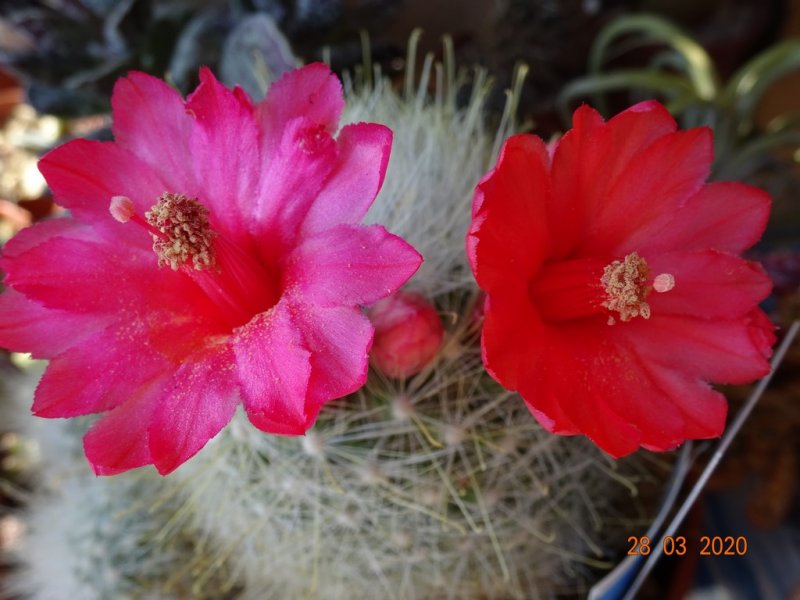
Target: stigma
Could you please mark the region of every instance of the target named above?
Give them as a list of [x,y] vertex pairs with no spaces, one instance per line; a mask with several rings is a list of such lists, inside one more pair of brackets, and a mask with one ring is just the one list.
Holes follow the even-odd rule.
[[[651,272],[646,260],[636,252],[632,252],[620,260],[615,260],[605,266],[600,282],[605,292],[605,298],[601,305],[609,311],[616,314],[620,321],[625,322],[637,317],[649,319],[651,315],[651,308],[646,300],[649,294],[654,290],[659,293],[665,293],[674,288],[675,282],[674,276],[668,273],[660,274],[652,280],[650,276]],[[615,324],[617,319],[611,314],[607,321],[609,325]]]

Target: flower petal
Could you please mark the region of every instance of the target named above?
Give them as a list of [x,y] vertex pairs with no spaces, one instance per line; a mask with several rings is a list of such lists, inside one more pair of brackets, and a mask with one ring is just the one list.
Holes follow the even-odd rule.
[[280,303],[271,310],[258,316],[237,331],[232,346],[235,354],[243,403],[251,422],[262,431],[286,435],[302,435],[314,422],[308,418],[305,408],[307,392],[311,370],[310,353],[303,345],[301,333],[292,321],[286,304]]
[[244,96],[235,94],[220,84],[208,68],[200,69],[200,85],[187,99],[185,108],[194,114],[195,122],[189,141],[200,187],[202,192],[198,199],[210,210],[215,226],[221,227],[227,237],[241,244],[245,243],[246,229],[243,225],[243,216],[248,214],[255,204],[260,172],[263,167],[260,159],[259,134],[253,112],[253,107]]
[[263,132],[262,141],[262,154],[270,160],[281,142],[282,133],[290,121],[302,117],[315,126],[320,126],[329,133],[333,133],[337,127],[344,105],[342,86],[340,82],[327,65],[320,63],[313,63],[287,73],[271,86],[265,98],[255,109]]
[[710,382],[726,384],[748,383],[767,374],[770,369],[768,358],[771,353],[770,345],[774,342],[773,328],[760,310],[756,309],[745,317],[735,320],[712,320],[655,314],[649,320],[637,319],[615,326],[613,334],[625,339],[644,359]]
[[660,103],[650,101],[640,103],[624,111],[605,123],[597,112],[585,105],[577,109],[573,118],[573,129],[561,138],[553,156],[552,167],[552,200],[548,206],[550,222],[559,228],[559,237],[553,241],[553,255],[560,258],[571,252],[585,237],[606,201],[609,190],[627,168],[633,158],[658,139],[676,130],[676,122]]
[[559,365],[562,380],[555,393],[560,396],[564,390],[560,405],[573,422],[596,443],[616,458],[636,449],[641,445],[660,450],[672,449],[685,439],[686,422],[682,413],[665,391],[655,385],[647,372],[643,368],[635,349],[618,343],[608,333],[608,325],[598,322],[592,325],[584,324],[565,327],[560,334],[563,349],[570,354],[574,371]]
[[[32,410],[39,417],[73,417],[110,410],[124,401],[128,394],[134,392],[160,374],[169,371],[172,366],[167,360],[140,344],[140,336],[129,336],[127,328],[111,327],[90,337],[79,346],[69,349],[51,360],[36,389]],[[135,368],[131,368],[131,357],[135,357]]]
[[531,276],[544,260],[550,238],[545,217],[549,189],[548,174],[548,157],[544,143],[536,136],[522,134],[510,137],[503,146],[496,168],[488,173],[477,185],[473,203],[473,220],[467,236],[467,254],[479,286],[487,292],[507,280],[509,272],[523,278]]
[[267,261],[272,261],[291,246],[297,236],[304,218],[328,176],[336,165],[338,149],[335,141],[328,132],[305,117],[298,117],[287,124],[279,145],[267,160],[249,223],[252,232],[260,241],[262,253]]
[[6,288],[0,296],[0,347],[17,352],[30,352],[34,358],[44,359],[51,358],[71,348],[79,345],[86,339],[106,327],[111,321],[111,317],[97,317],[93,315],[84,315],[49,309],[10,288]]
[[727,401],[721,393],[713,389],[706,383],[698,379],[692,379],[679,371],[663,367],[648,361],[641,362],[656,386],[665,392],[684,417],[685,425],[683,436],[687,439],[705,439],[719,437],[725,429],[727,411]]
[[149,447],[148,427],[158,400],[163,392],[163,387],[169,378],[163,377],[130,392],[126,401],[106,414],[93,425],[84,437],[83,444],[86,457],[97,475],[112,475],[153,463]]
[[137,240],[139,245],[146,246],[151,243],[150,237],[137,227],[119,223],[109,215],[109,203],[113,196],[125,196],[130,198],[137,213],[142,214],[152,206],[167,187],[155,170],[117,143],[85,140],[73,140],[46,153],[37,164],[51,188],[58,203],[71,210],[76,217],[113,231],[115,235],[132,241]]
[[711,182],[688,200],[687,204],[676,212],[666,211],[656,219],[647,223],[618,245],[616,253],[623,255],[634,250],[644,253],[655,253],[677,248],[689,250],[709,248],[738,254],[752,246],[762,235],[768,220],[771,202],[768,194],[758,188],[735,182]]
[[382,185],[388,164],[392,142],[392,131],[383,125],[368,123],[359,123],[345,126],[339,133],[338,140],[339,151],[337,164],[306,215],[303,225],[303,233],[312,234],[339,224],[351,224],[360,222],[375,199]]
[[709,174],[713,155],[713,143],[711,131],[707,128],[697,128],[684,131],[679,131],[663,136],[632,158],[627,167],[613,183],[589,226],[586,237],[579,243],[579,253],[588,255],[608,253],[649,223],[660,218],[665,213],[670,213],[682,208],[692,196],[700,190]]
[[197,183],[193,161],[186,158],[193,156],[189,137],[194,122],[179,93],[161,80],[141,72],[130,72],[127,77],[119,79],[115,84],[112,99],[113,131],[116,143],[130,151],[145,162],[160,175],[168,191],[184,194],[196,198],[201,190]]
[[328,307],[335,306],[369,305],[389,295],[405,283],[421,265],[422,257],[407,243],[378,225],[368,226],[340,225],[309,238],[290,255],[284,269],[285,287],[296,286],[306,302]]
[[311,364],[312,370],[308,388],[308,402],[306,406],[307,413],[317,410],[327,401],[342,397],[359,389],[366,381],[368,370],[368,355],[372,342],[374,331],[370,322],[360,309],[349,307],[339,307],[327,308],[296,302],[292,309],[292,318],[303,335],[305,347],[311,350]]
[[748,314],[755,304],[768,296],[773,285],[759,264],[741,259],[732,255],[714,250],[691,252],[680,251],[655,255],[648,263],[652,274],[669,273],[674,277],[675,286],[666,293],[651,293],[647,298],[653,314],[683,315],[707,319],[735,319]]
[[239,400],[237,392],[237,373],[229,367],[235,359],[227,345],[213,350],[205,349],[196,355],[189,357],[175,372],[163,390],[153,414],[148,430],[150,452],[157,470],[163,475],[170,473],[194,455],[231,420]]
[[154,308],[192,306],[193,312],[207,316],[214,314],[216,310],[207,298],[185,274],[156,267],[156,255],[150,250],[121,243],[111,244],[94,229],[75,227],[58,236],[49,238],[21,253],[16,245],[11,245],[11,253],[4,253],[1,265],[6,273],[6,284],[47,307],[81,313],[110,314],[126,313],[143,314]]

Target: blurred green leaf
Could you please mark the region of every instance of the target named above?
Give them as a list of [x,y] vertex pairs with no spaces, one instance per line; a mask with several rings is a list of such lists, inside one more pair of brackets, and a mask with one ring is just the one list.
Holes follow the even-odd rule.
[[568,123],[571,113],[570,104],[576,98],[587,96],[593,93],[627,89],[638,89],[656,92],[668,99],[668,108],[674,103],[679,106],[686,106],[690,104],[703,102],[692,85],[684,78],[678,75],[640,70],[629,70],[589,76],[575,80],[566,86],[558,96],[557,104],[561,116]]
[[753,114],[764,92],[779,78],[789,72],[800,68],[800,40],[787,40],[773,46],[752,59],[736,72],[726,86],[721,95],[720,102],[723,107],[733,109],[742,122],[741,133],[746,133],[752,126],[752,120]]
[[645,43],[663,43],[674,49],[685,59],[685,71],[697,96],[703,100],[712,100],[717,94],[717,74],[709,55],[701,46],[679,28],[662,18],[651,15],[635,15],[621,17],[612,23],[599,34],[594,43],[589,58],[589,73],[595,75],[599,74],[608,57],[611,46],[618,38],[631,34],[639,34]]

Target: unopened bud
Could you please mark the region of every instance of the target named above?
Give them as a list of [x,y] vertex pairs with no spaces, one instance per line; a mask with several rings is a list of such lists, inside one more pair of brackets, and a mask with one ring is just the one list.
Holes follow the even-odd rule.
[[372,364],[379,370],[390,377],[397,378],[407,378],[423,370],[435,357],[442,343],[444,331],[436,309],[427,299],[418,294],[406,292],[397,292],[391,296],[375,304],[369,312],[369,317],[375,328],[375,335],[370,357]]

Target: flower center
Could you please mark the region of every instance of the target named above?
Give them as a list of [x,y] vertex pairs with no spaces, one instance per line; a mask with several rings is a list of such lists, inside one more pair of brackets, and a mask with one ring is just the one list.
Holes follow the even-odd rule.
[[153,236],[153,249],[159,260],[159,266],[169,265],[174,271],[191,261],[194,270],[209,269],[216,266],[216,258],[212,243],[217,234],[211,229],[208,219],[208,210],[195,199],[178,194],[164,193],[157,202],[145,215],[147,222],[168,237]]
[[208,209],[197,199],[165,191],[145,214],[144,218],[136,214],[132,201],[125,196],[114,196],[108,210],[116,220],[123,223],[130,221],[144,228],[153,238],[153,251],[158,256],[158,267],[169,267],[186,275],[194,281],[220,310],[221,317],[232,328],[246,323],[255,315],[272,307],[278,300],[280,295],[278,277],[255,257],[227,239],[211,226]]
[[645,259],[633,251],[621,260],[616,260],[604,265],[602,260],[593,258],[576,259],[545,265],[529,286],[529,294],[544,319],[550,321],[562,321],[590,317],[602,314],[608,315],[607,324],[612,325],[619,321],[626,322],[636,317],[650,319],[651,309],[646,300],[651,291],[662,293],[672,290],[676,281],[671,274],[665,273],[652,278],[650,269]]
[[[646,261],[635,252],[625,256],[622,261],[616,260],[605,266],[602,276],[600,280],[607,296],[601,305],[610,311],[617,312],[621,321],[626,322],[638,316],[649,319],[651,312],[646,299],[652,289],[648,284],[650,270]],[[615,320],[613,316],[609,316],[608,325],[614,324]]]

